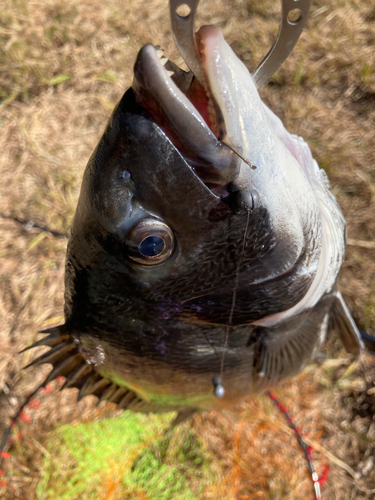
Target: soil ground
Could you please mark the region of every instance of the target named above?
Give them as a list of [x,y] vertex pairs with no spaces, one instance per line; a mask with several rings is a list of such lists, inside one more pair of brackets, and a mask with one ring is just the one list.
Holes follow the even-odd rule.
[[[101,134],[112,109],[132,80],[132,67],[138,50],[147,42],[162,46],[171,60],[183,64],[172,42],[166,0],[110,0],[104,3],[97,0],[2,0],[0,10],[0,125],[1,213],[12,218],[0,218],[0,267],[0,413],[2,430],[15,409],[48,373],[49,367],[22,369],[37,353],[19,351],[37,339],[37,332],[63,321],[63,281],[66,241],[14,220],[29,221],[66,233],[74,213],[84,167]],[[333,189],[346,217],[349,243],[340,281],[341,290],[359,327],[375,333],[375,5],[367,0],[338,0],[334,3],[314,0],[306,29],[292,55],[259,93],[290,131],[306,138],[318,163],[327,171]],[[364,354],[358,362],[345,353],[334,335],[325,349],[326,360],[311,366],[301,375],[278,390],[279,395],[313,443],[319,474],[329,465],[329,476],[323,487],[324,500],[375,499],[375,357]],[[216,484],[206,484],[199,498],[229,499],[313,499],[313,494],[303,455],[286,423],[263,395],[235,410],[198,416],[188,425],[203,441],[207,455],[215,458]],[[2,462],[0,497],[33,499],[43,472],[43,457],[54,458],[46,448],[50,432],[57,424],[91,421],[119,414],[110,406],[96,408],[90,397],[76,404],[74,391],[57,392],[57,383],[38,397],[41,407],[27,409],[31,423],[20,422],[21,440],[15,436],[10,448],[11,456]],[[277,32],[280,7],[274,0],[202,0],[198,24],[215,24],[248,67],[253,69],[272,44]],[[118,496],[113,480],[103,498],[147,498],[147,491]],[[183,425],[176,433],[187,433]]]

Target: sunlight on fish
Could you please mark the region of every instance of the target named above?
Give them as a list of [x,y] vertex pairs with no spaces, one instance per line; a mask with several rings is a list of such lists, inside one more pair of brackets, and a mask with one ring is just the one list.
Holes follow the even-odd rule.
[[114,110],[105,131],[86,168],[68,245],[65,282],[65,324],[47,331],[48,335],[31,346],[44,345],[52,348],[30,364],[52,363],[53,369],[44,384],[60,375],[66,378],[65,387],[78,387],[80,398],[90,394],[117,404],[119,408],[148,412],[178,411],[177,423],[196,411],[228,408],[301,372],[318,354],[327,337],[329,328],[335,327],[348,351],[359,356],[363,345],[356,326],[337,287],[337,277],[343,262],[346,242],[344,217],[330,189],[328,177],[319,167],[304,140],[287,132],[280,120],[262,103],[252,76],[214,26],[202,26],[195,36],[194,72],[185,72],[166,58],[162,49],[148,44],[141,49],[135,62],[133,83]]

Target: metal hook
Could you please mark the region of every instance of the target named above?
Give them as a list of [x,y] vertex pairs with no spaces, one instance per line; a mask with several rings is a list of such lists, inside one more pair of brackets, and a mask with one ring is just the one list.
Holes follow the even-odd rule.
[[[282,0],[282,17],[276,40],[270,50],[256,69],[251,73],[257,89],[261,87],[277,70],[287,58],[296,44],[304,28],[311,5],[312,0]],[[169,0],[171,22],[173,35],[176,45],[183,59],[194,75],[203,84],[204,78],[200,65],[198,50],[196,45],[194,31],[194,22],[197,9],[200,0]],[[181,12],[182,7],[187,12]]]

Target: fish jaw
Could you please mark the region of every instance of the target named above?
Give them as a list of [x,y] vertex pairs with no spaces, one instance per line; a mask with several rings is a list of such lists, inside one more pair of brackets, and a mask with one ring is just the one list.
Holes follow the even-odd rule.
[[[160,62],[155,49],[152,45],[146,45],[139,52],[134,69],[133,89],[139,104],[146,107],[156,119],[157,123],[173,142],[191,166],[197,171],[200,178],[207,183],[225,185],[234,180],[238,175],[240,162],[238,157],[218,140],[196,108],[168,75],[167,71]],[[202,99],[205,101],[204,90]]]

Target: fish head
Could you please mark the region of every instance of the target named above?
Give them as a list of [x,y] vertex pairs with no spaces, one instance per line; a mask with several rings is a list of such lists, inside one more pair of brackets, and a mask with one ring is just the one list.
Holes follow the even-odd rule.
[[115,108],[105,131],[86,168],[67,250],[65,306],[66,323],[64,329],[72,336],[86,362],[93,362],[98,373],[114,383],[133,391],[144,401],[168,408],[191,406],[209,408],[216,405],[212,389],[212,378],[219,373],[226,375],[229,387],[223,400],[233,402],[255,390],[253,369],[255,353],[249,342],[254,322],[292,307],[303,298],[315,278],[321,247],[321,225],[319,208],[307,174],[295,155],[280,139],[247,69],[234,53],[216,28],[205,26],[197,34],[205,82],[200,82],[160,56],[160,51],[149,45],[142,48],[135,63],[133,84]]

